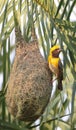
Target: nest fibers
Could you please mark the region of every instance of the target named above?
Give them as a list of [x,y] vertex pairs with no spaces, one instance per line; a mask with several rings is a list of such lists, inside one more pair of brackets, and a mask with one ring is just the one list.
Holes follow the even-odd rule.
[[48,103],[50,98],[51,90],[50,86],[51,84],[51,78],[46,61],[44,60],[39,51],[37,43],[32,43],[28,44],[24,44],[18,45],[18,47],[16,49],[16,55],[14,63],[12,69],[9,82],[8,85],[6,96],[6,102],[9,112],[16,118],[23,121],[35,121],[44,111],[44,110]]

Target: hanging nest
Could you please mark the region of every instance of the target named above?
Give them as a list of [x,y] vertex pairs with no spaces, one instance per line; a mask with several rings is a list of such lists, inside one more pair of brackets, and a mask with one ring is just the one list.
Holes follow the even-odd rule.
[[15,59],[10,76],[10,77],[7,90],[6,97],[6,102],[9,112],[16,118],[23,121],[34,121],[41,116],[41,115],[44,111],[49,101],[51,93],[51,77],[50,72],[48,68],[48,66],[45,60],[41,55],[39,51],[38,45],[37,42],[33,42],[35,43],[30,43],[26,44],[22,43],[17,46],[16,49],[16,55]]

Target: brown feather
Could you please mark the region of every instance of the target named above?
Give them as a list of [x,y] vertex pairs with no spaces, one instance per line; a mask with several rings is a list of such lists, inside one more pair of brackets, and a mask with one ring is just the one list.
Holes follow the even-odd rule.
[[58,69],[59,67],[58,79],[58,89],[63,90],[62,84],[63,76],[63,69],[62,65],[61,60],[59,60]]

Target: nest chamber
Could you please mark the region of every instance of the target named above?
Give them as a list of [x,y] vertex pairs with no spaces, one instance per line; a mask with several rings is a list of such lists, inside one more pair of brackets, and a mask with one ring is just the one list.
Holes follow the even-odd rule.
[[9,112],[16,118],[23,121],[34,121],[41,116],[41,115],[44,111],[49,101],[51,92],[51,77],[50,72],[48,68],[47,62],[45,60],[41,55],[39,51],[38,45],[37,42],[33,42],[35,43],[24,44],[26,43],[17,44],[19,45],[16,48],[16,54],[13,66],[11,72],[9,81],[6,96],[6,102],[8,109]]

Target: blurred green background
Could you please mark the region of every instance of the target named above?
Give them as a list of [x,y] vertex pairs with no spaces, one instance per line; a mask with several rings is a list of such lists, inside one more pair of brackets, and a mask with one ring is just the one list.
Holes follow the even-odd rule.
[[[35,130],[75,130],[76,128],[76,0],[24,0],[0,0],[0,130],[26,130],[30,129]],[[18,120],[14,120],[9,113],[6,107],[5,100],[5,95],[8,82],[8,80],[11,69],[12,64],[14,60],[15,52],[15,48],[16,40],[15,35],[15,30],[18,26],[19,27],[23,36],[24,40],[29,43],[35,41],[37,36],[37,38],[38,42],[41,53],[45,58],[47,61],[47,55],[48,57],[50,47],[56,44],[59,44],[63,50],[63,54],[61,54],[61,58],[63,65],[64,71],[64,75],[63,86],[64,90],[61,92],[56,91],[56,88],[52,90],[52,93],[50,102],[41,118],[37,122],[33,123],[33,126],[28,125],[28,126],[23,122],[19,122]],[[36,37],[32,36],[33,32],[34,30],[35,32]],[[19,34],[17,34],[17,38],[21,38]],[[55,83],[54,86],[56,86]]]

